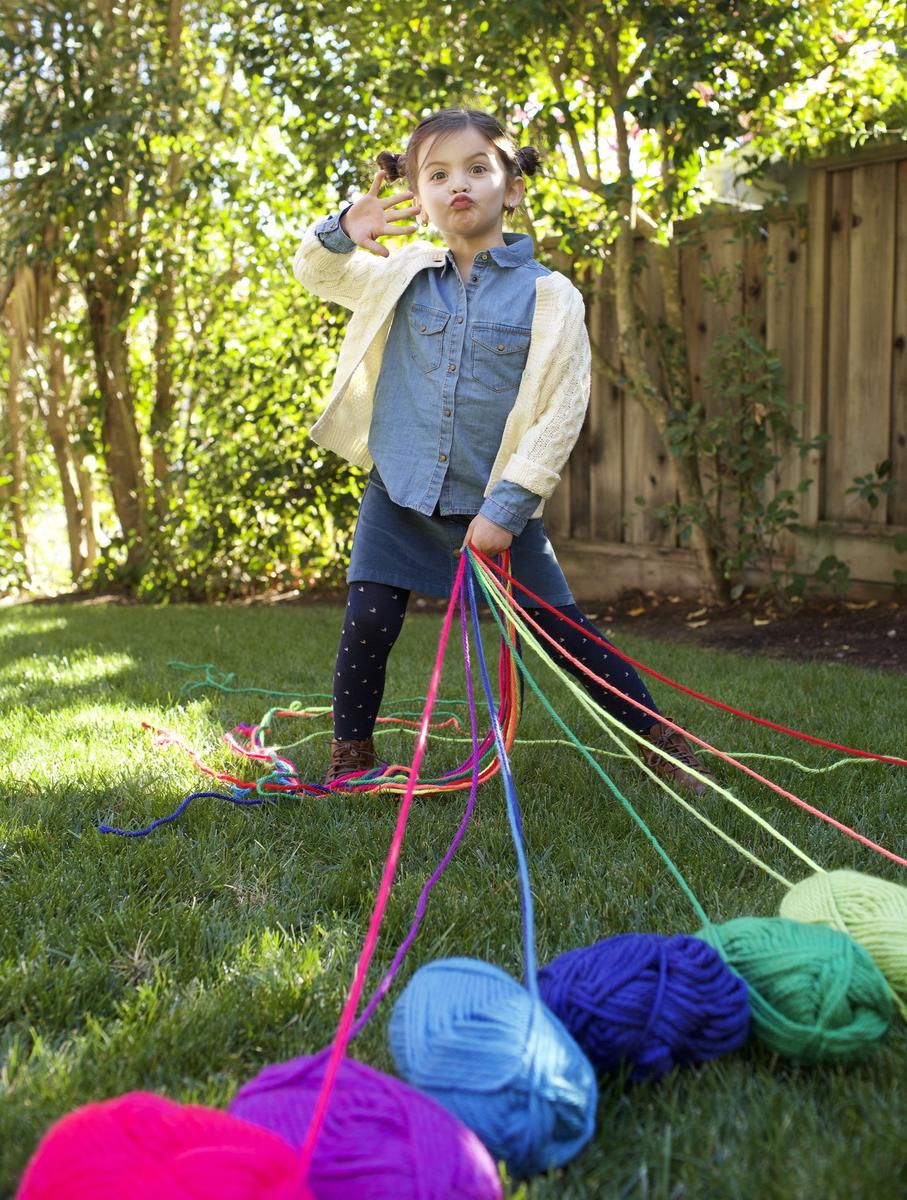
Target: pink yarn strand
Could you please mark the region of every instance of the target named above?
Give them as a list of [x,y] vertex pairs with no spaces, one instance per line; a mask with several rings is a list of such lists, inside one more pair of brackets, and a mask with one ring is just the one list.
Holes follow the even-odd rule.
[[426,743],[430,718],[435,702],[442,672],[444,658],[453,617],[462,587],[468,556],[464,554],[460,558],[449,603],[446,611],[407,784],[400,806],[397,822],[384,868],[371,918],[352,984],[343,1009],[318,1097],[300,1154],[303,1176],[308,1174],[336,1075],[348,1044],[354,1019],[374,951],[400,853],[411,804]]

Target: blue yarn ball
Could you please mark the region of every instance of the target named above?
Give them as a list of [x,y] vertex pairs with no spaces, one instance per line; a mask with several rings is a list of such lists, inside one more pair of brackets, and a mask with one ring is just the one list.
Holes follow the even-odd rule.
[[740,1048],[747,1040],[750,1024],[750,1001],[746,982],[726,965],[717,951],[703,953],[704,942],[694,936],[626,933],[564,953],[538,972],[539,994],[581,1046],[598,1072],[614,1071],[623,1061],[632,1066],[630,1078],[635,1081],[659,1077],[675,1066],[700,1062]]
[[410,1083],[426,1092],[475,1132],[496,1158],[503,1159],[512,1175],[521,1178],[564,1164],[590,1139],[594,1128],[597,1088],[594,1070],[571,1036],[547,1008],[503,970],[487,962],[466,958],[447,958],[419,968],[399,998],[389,1020],[389,1044],[399,1073]]

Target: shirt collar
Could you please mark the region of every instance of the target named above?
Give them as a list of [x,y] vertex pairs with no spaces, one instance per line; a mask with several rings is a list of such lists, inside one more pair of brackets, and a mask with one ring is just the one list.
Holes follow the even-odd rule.
[[[488,251],[494,261],[499,267],[506,268],[517,267],[531,260],[533,256],[532,240],[528,234],[505,232],[503,234],[505,245],[490,247]],[[445,257],[447,263],[452,266],[454,262],[452,253],[449,249]]]

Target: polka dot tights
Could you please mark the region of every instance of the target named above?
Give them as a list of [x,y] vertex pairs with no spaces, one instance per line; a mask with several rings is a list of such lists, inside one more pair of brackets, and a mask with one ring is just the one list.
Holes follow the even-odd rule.
[[[384,691],[386,663],[402,628],[410,593],[406,588],[365,581],[351,583],[337,656],[333,684],[334,738],[358,741],[372,736]],[[526,611],[568,652],[626,695],[657,712],[657,706],[634,668],[584,634],[563,622],[546,609],[533,608]],[[559,662],[582,683],[589,695],[603,708],[635,732],[645,733],[654,720],[588,679],[580,670],[558,656]],[[559,609],[588,632],[604,636],[574,603]],[[530,661],[528,665],[544,689],[546,682]],[[553,655],[553,648],[543,643]]]
[[338,649],[333,685],[334,738],[348,740],[361,740],[371,737],[384,691],[386,662],[402,627],[410,592],[406,589],[365,581],[350,583],[343,628]]

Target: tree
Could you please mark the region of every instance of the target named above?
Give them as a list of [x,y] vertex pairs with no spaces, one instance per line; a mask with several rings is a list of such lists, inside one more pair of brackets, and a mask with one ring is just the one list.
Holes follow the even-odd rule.
[[[741,143],[752,147],[749,172],[757,172],[777,153],[794,154],[878,135],[883,114],[900,112],[907,90],[897,60],[904,20],[903,5],[832,0],[806,6],[775,0],[649,2],[531,0],[514,6],[491,0],[442,5],[342,5],[260,7],[245,48],[249,64],[290,97],[305,117],[308,150],[340,192],[363,178],[357,164],[366,144],[378,148],[388,136],[401,140],[414,120],[433,107],[476,98],[547,148],[548,178],[535,190],[535,239],[566,254],[585,291],[604,293],[616,314],[617,345],[595,348],[597,367],[622,386],[647,410],[674,457],[681,512],[688,514],[705,581],[713,592],[724,594],[729,582],[721,556],[720,515],[711,504],[697,432],[703,419],[692,404],[682,327],[677,218],[693,214],[701,204],[700,175],[706,161]],[[647,365],[643,343],[651,334],[636,291],[640,264],[633,241],[644,223],[658,267],[666,306],[666,319],[656,331],[664,369],[657,378]],[[783,118],[791,99],[797,104],[799,121],[794,128]]]

